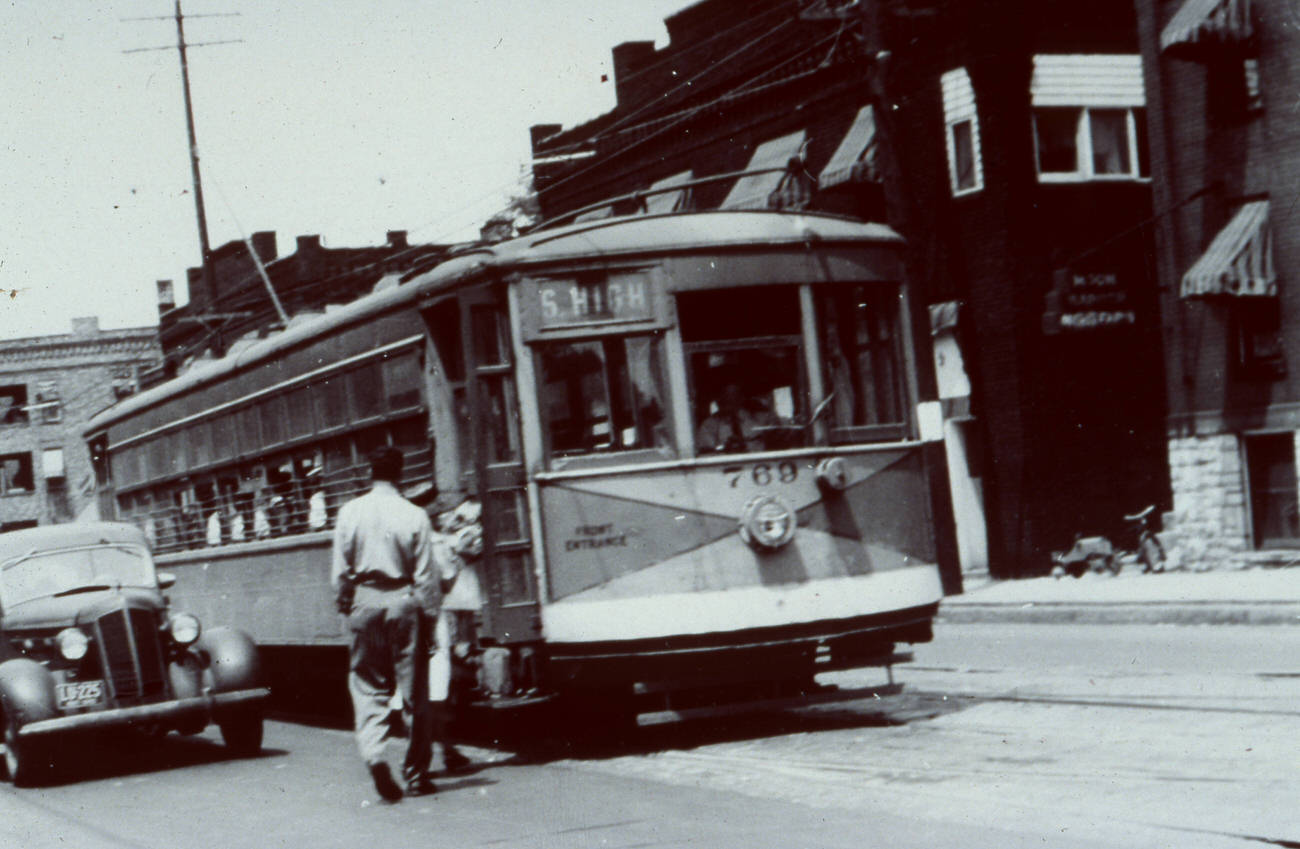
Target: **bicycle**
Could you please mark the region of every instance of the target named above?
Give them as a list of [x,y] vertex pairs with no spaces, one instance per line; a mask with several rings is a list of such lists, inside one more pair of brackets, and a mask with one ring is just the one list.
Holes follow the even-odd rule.
[[1150,526],[1150,518],[1156,508],[1154,504],[1149,506],[1135,514],[1124,516],[1125,521],[1136,526],[1137,538],[1136,558],[1143,563],[1143,573],[1165,572],[1167,564],[1167,555],[1163,545]]

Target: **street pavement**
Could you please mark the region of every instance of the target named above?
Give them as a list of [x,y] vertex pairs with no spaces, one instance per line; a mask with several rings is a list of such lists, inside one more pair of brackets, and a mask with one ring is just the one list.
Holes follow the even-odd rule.
[[1300,566],[1214,570],[1205,572],[1175,571],[1147,574],[1131,568],[1116,575],[1085,574],[1082,578],[1046,577],[1015,580],[991,580],[986,576],[964,576],[964,593],[944,598],[938,620],[949,623],[1004,623],[1300,625]]
[[[87,761],[50,786],[28,789],[0,788],[0,846],[33,849],[75,846],[81,849],[298,849],[353,849],[358,846],[595,849],[599,847],[740,847],[758,849],[960,846],[969,849],[1041,846],[1040,837],[1010,824],[957,822],[920,811],[899,812],[892,799],[860,799],[849,809],[805,804],[710,781],[673,781],[588,767],[588,761],[534,761],[471,748],[479,767],[462,775],[440,780],[440,793],[388,805],[378,802],[348,732],[271,722],[267,730],[267,751],[259,758],[231,759],[210,732],[194,739],[165,738],[146,754],[109,746],[84,752]],[[1055,845],[1088,849],[1118,845],[1085,833],[1064,835]]]

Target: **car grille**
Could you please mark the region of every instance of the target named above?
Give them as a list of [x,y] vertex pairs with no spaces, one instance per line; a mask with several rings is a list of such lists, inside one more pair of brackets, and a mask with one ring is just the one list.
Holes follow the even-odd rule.
[[96,620],[95,627],[104,675],[116,703],[146,702],[165,695],[166,674],[155,615],[150,610],[125,608],[103,615]]

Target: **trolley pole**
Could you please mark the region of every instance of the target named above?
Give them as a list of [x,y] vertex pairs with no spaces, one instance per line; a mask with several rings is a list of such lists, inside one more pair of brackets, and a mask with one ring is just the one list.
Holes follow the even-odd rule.
[[[241,40],[229,40],[188,44],[185,39],[183,14],[181,0],[174,0],[174,15],[123,19],[128,20],[163,20],[169,17],[174,18],[177,34],[176,48],[179,54],[194,198],[202,261],[201,271],[206,289],[210,297],[216,292],[214,267],[208,232],[203,195],[187,58],[187,48],[193,46],[205,46],[218,44],[237,43]],[[217,355],[221,353],[225,345],[218,327],[213,331]],[[130,53],[172,49],[171,45],[163,47],[134,49],[123,52]],[[221,13],[192,17],[221,17],[236,16],[240,13]]]
[[[203,196],[187,60],[187,45],[185,41],[181,0],[175,0],[175,20],[177,32],[177,46],[180,63],[192,178],[196,208],[196,213],[202,260],[202,273],[209,298],[215,295],[215,271],[212,259]],[[216,341],[219,354],[224,345],[219,332]]]

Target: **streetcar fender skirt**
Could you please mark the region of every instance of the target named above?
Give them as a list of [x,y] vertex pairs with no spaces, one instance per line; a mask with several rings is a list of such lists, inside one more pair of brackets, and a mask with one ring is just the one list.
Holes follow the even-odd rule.
[[547,645],[549,679],[554,686],[592,687],[672,680],[770,680],[837,669],[887,665],[895,661],[892,651],[894,643],[922,643],[932,640],[932,621],[939,607],[937,602],[913,608],[851,618],[710,634],[693,634],[653,639],[588,643],[551,643]]
[[869,574],[794,583],[738,587],[708,591],[668,593],[617,598],[577,597],[542,606],[543,628],[548,642],[565,644],[663,638],[687,634],[715,634],[806,623],[823,625],[834,621],[907,609],[938,602],[943,595],[937,568],[932,565],[920,565]]
[[46,735],[99,729],[133,724],[170,723],[181,717],[199,716],[210,717],[223,711],[239,708],[260,707],[270,696],[270,688],[253,688],[144,705],[45,719],[25,724],[17,731],[20,739]]

